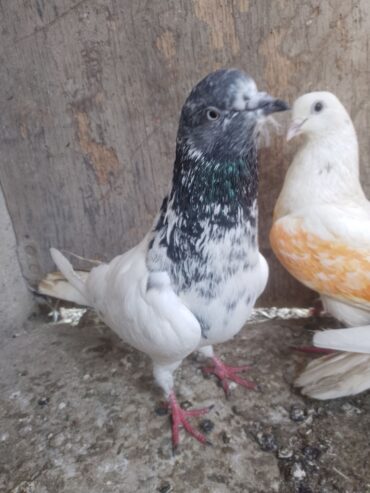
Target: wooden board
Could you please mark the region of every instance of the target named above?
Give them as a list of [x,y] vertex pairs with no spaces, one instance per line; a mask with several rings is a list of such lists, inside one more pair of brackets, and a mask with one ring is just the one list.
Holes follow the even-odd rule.
[[[108,259],[135,244],[149,227],[170,180],[179,110],[192,85],[210,71],[223,66],[237,66],[252,74],[260,88],[291,101],[308,90],[325,89],[335,91],[350,111],[359,134],[362,158],[362,178],[366,189],[370,193],[370,169],[367,157],[370,153],[369,125],[370,121],[369,61],[370,3],[366,0],[305,1],[281,0],[25,0],[0,1],[0,88],[0,141],[1,155],[0,178],[16,233],[24,275],[32,283],[53,267],[47,250],[51,245],[94,258]],[[273,257],[268,241],[272,210],[294,148],[280,137],[274,138],[271,149],[261,151],[260,224],[260,244],[272,268],[269,288],[261,301],[265,304],[295,305],[308,302],[313,296],[286,274]]]

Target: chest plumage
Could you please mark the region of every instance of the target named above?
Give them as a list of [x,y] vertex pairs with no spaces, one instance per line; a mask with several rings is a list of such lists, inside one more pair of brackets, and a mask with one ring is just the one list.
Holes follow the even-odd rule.
[[194,156],[188,152],[178,152],[171,193],[163,202],[160,214],[155,223],[148,253],[148,267],[152,270],[165,270],[169,273],[174,290],[201,323],[203,338],[209,343],[225,341],[239,331],[249,315],[255,301],[265,285],[267,272],[259,253],[257,239],[257,164],[255,147],[251,147],[244,156],[232,161],[206,159],[203,155]]

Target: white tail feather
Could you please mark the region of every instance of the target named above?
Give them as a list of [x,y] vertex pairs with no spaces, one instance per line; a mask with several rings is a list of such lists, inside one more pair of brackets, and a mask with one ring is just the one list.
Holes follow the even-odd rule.
[[347,351],[357,353],[370,353],[370,325],[366,326],[344,329],[327,330],[315,333],[313,343],[315,346],[320,347],[342,351]]
[[44,289],[44,294],[48,294],[48,295],[85,305],[89,305],[84,281],[74,270],[70,262],[56,248],[51,248],[50,251],[52,258],[59,269],[70,285],[61,283],[59,279],[51,279],[46,278],[44,283],[40,282],[40,292]]
[[[69,301],[83,305],[87,304],[86,300],[77,289],[72,286],[66,279],[61,272],[54,272],[48,273],[45,278],[41,280],[38,286],[38,293],[67,301]],[[89,273],[84,271],[77,271],[78,275],[83,278],[87,277]]]
[[337,398],[360,393],[370,388],[370,355],[354,353],[341,353],[324,356],[309,363],[304,371],[295,382],[295,386],[302,387],[302,393],[311,397],[322,400]]

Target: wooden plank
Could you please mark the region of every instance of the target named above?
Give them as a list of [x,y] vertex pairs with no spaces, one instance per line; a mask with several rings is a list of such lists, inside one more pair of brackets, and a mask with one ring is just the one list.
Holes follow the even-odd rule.
[[[16,233],[24,274],[31,283],[53,267],[47,250],[52,244],[89,257],[108,259],[135,244],[149,227],[170,180],[179,111],[190,87],[208,72],[222,66],[237,66],[252,74],[260,87],[291,101],[308,90],[325,89],[334,91],[349,109],[359,134],[362,159],[362,176],[365,189],[370,193],[370,169],[366,158],[370,154],[369,59],[370,6],[367,0],[337,1],[249,0],[36,0],[0,1],[1,31],[0,35],[1,87],[0,113],[1,181]],[[271,279],[262,303],[290,305],[307,303],[313,296],[288,276],[274,259],[267,240],[272,210],[294,147],[275,137],[271,149],[261,151],[260,224],[261,247],[271,264]]]

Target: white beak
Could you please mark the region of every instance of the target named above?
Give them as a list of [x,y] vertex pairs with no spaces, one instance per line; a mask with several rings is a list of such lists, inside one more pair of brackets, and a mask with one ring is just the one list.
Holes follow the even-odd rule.
[[289,141],[301,133],[301,129],[303,125],[306,121],[308,119],[303,119],[305,120],[293,120],[290,125],[287,133],[286,140]]

